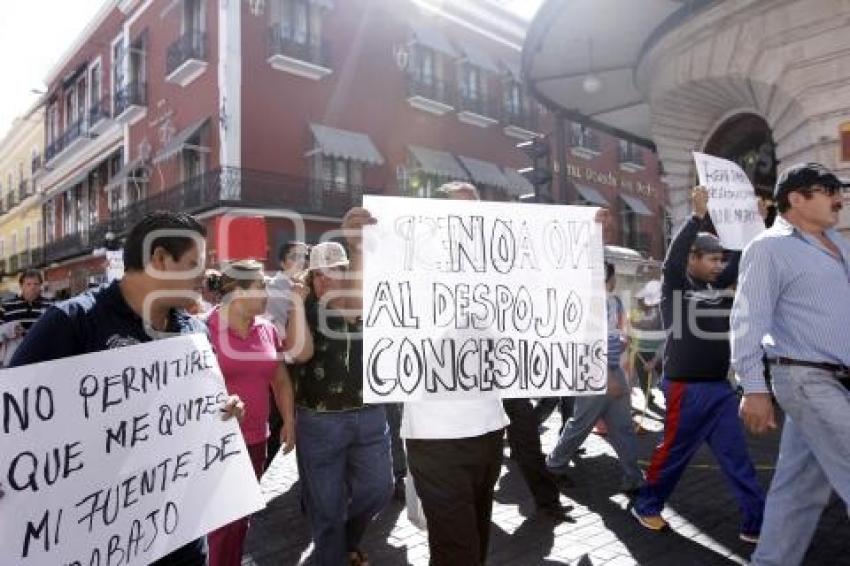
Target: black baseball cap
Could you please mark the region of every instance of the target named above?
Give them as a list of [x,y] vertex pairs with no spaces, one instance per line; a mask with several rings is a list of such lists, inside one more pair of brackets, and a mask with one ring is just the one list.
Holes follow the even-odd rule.
[[825,188],[838,189],[848,185],[840,180],[833,172],[823,165],[818,163],[811,162],[794,165],[784,170],[778,177],[774,192],[774,199],[778,199],[781,196],[791,191],[808,188],[814,185],[819,185]]
[[715,235],[708,232],[700,232],[696,237],[691,247],[691,252],[706,253],[721,253],[725,251],[721,243],[719,238]]

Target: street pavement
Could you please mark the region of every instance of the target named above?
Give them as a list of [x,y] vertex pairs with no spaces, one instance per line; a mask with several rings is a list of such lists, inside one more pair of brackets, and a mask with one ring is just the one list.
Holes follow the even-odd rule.
[[[518,566],[559,564],[622,566],[637,564],[672,566],[746,564],[753,547],[738,540],[739,514],[730,489],[707,448],[699,451],[667,505],[664,515],[673,529],[663,533],[652,533],[639,526],[628,512],[628,499],[616,492],[621,477],[613,450],[602,437],[592,434],[584,444],[587,452],[576,464],[571,476],[577,487],[563,490],[562,504],[573,506],[569,522],[561,523],[535,516],[533,502],[515,463],[507,458],[496,490],[488,565]],[[273,566],[310,564],[311,546],[307,519],[300,509],[300,488],[294,454],[278,457],[261,481],[268,508],[254,516],[242,565]],[[403,504],[393,501],[370,527],[363,545],[373,566],[424,565],[428,563],[427,535],[409,522]],[[824,514],[806,558],[805,565],[850,565],[850,524],[845,506],[835,496]],[[779,432],[750,440],[750,451],[763,485],[767,488],[778,452],[779,436]],[[652,449],[660,438],[660,420],[651,415],[642,420],[645,427],[657,430],[639,436],[641,463],[646,468]],[[542,428],[544,451],[553,448],[561,418],[555,413]],[[635,404],[640,405],[641,395],[636,393]]]

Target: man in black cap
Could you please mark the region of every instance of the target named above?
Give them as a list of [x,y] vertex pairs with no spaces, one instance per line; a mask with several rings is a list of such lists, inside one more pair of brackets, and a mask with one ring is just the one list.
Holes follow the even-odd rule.
[[842,207],[841,181],[821,164],[809,163],[792,166],[780,175],[774,194],[779,214],[773,226],[754,239],[743,252],[740,283],[731,318],[732,362],[745,391],[740,414],[748,428],[757,434],[776,427],[773,405],[765,378],[764,353],[770,368],[772,391],[785,413],[778,463],[769,490],[761,538],[750,563],[758,566],[801,564],[822,512],[835,489],[847,506],[850,502],[850,349],[847,326],[850,315],[850,243],[835,230]]
[[738,399],[727,377],[729,369],[729,314],[734,294],[727,290],[737,279],[739,254],[735,254],[724,268],[724,250],[716,236],[700,231],[708,212],[708,191],[698,186],[692,193],[693,214],[673,239],[663,266],[662,291],[662,317],[668,336],[664,355],[662,387],[666,401],[664,440],[654,450],[644,486],[639,490],[632,512],[645,528],[662,531],[668,525],[660,515],[666,500],[672,492],[691,458],[703,442],[707,442],[734,491],[743,517],[740,538],[747,542],[756,542],[760,533],[764,503],[764,496],[748,453],[742,424],[738,418]]

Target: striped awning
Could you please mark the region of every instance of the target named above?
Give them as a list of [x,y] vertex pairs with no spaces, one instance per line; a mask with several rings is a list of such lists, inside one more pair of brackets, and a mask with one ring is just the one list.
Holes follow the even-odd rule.
[[653,216],[653,214],[646,204],[640,199],[629,195],[619,194],[620,197],[631,210],[635,213],[642,216]]
[[[209,121],[209,116],[194,123],[180,131],[153,159],[153,163],[157,164],[170,158],[180,153],[183,149],[188,148],[188,140],[200,131]],[[191,146],[191,148],[200,151],[209,151],[209,148],[198,146]]]
[[475,183],[510,190],[511,184],[505,175],[497,165],[490,162],[462,156],[459,156],[460,161],[468,172]]
[[576,189],[582,198],[590,203],[608,207],[611,205],[606,198],[595,188],[579,184],[575,184]]
[[418,22],[410,24],[411,31],[415,39],[415,43],[444,54],[452,58],[456,58],[460,55],[440,30],[434,27]]
[[333,157],[361,162],[373,165],[383,165],[385,161],[368,135],[363,133],[349,131],[311,123],[310,128],[315,139],[316,145],[315,151],[329,157]]
[[534,187],[531,182],[527,179],[515,169],[506,167],[504,171],[505,176],[508,180],[510,186],[507,190],[513,195],[519,197],[534,192]]
[[409,149],[412,155],[418,164],[421,170],[429,174],[446,177],[452,180],[470,180],[469,176],[452,154],[442,151],[411,145]]
[[485,51],[467,40],[463,40],[458,42],[464,56],[469,63],[484,70],[497,74],[500,74],[500,69],[496,61]]

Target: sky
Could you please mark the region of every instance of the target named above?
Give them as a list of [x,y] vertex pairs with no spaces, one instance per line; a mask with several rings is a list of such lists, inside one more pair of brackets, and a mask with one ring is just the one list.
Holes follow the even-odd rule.
[[[3,87],[0,91],[0,139],[5,136],[14,119],[26,111],[39,97],[31,91],[44,91],[44,78],[65,51],[74,41],[106,0],[0,0],[0,75],[3,79]],[[522,17],[530,19],[542,0],[504,0],[505,5]]]
[[45,77],[53,65],[78,36],[103,4],[104,0],[0,0],[0,75],[3,79],[3,87],[0,91],[0,138],[6,134],[13,120],[27,110],[39,97],[30,90],[43,90]]

